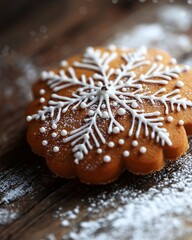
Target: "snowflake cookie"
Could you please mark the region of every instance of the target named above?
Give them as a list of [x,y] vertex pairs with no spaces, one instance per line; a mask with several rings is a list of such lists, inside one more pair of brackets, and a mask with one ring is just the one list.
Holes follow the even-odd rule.
[[142,47],[138,49],[119,49],[114,46],[107,48],[96,48],[88,47],[82,56],[77,56],[61,62],[61,66],[53,71],[43,71],[40,79],[34,87],[35,100],[30,105],[27,112],[27,120],[29,125],[27,138],[34,152],[45,157],[49,168],[55,173],[66,178],[79,177],[81,181],[94,184],[107,183],[116,179],[125,169],[137,174],[146,174],[162,169],[165,159],[177,159],[187,151],[188,147],[187,135],[192,135],[192,69],[188,66],[178,65],[176,59],[172,58],[166,53],[160,50]]

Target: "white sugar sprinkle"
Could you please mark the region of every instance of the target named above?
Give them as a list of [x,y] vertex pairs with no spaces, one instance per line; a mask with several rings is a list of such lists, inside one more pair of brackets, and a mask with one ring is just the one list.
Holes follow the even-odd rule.
[[44,103],[45,102],[45,98],[43,97],[40,98],[40,103]]
[[112,148],[115,146],[114,141],[113,143],[112,141],[108,143],[108,145],[111,149]]
[[49,143],[48,142],[47,140],[43,140],[42,143],[43,146],[45,146]]
[[143,146],[142,146],[139,151],[141,151],[139,152],[143,154],[147,152],[147,148]]
[[126,150],[123,152],[123,156],[126,157],[128,157],[130,154],[130,152]]
[[118,143],[121,145],[122,145],[126,142],[122,139],[119,139]]
[[62,130],[61,133],[62,136],[66,136],[67,135],[67,131],[66,130]]
[[40,89],[39,94],[41,95],[45,94],[45,89]]
[[173,121],[173,117],[172,116],[168,116],[167,119],[168,122],[172,122]]
[[178,123],[180,126],[184,125],[184,121],[183,120],[179,120]]
[[113,131],[114,134],[118,134],[120,131],[119,127],[115,127],[114,126]]
[[42,127],[39,129],[41,133],[45,133],[46,131],[45,127]]
[[176,86],[180,88],[184,86],[184,85],[183,81],[179,80],[176,82]]

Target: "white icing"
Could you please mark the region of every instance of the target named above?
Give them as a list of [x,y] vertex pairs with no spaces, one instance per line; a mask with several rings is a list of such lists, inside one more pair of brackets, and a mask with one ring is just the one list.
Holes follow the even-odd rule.
[[172,122],[173,121],[173,117],[172,116],[168,116],[167,119],[168,122]]
[[120,116],[125,114],[126,112],[127,111],[123,108],[119,108],[118,111],[117,111]]
[[163,59],[163,56],[161,55],[157,55],[155,58],[155,60],[160,61],[164,60]]
[[44,103],[45,102],[45,98],[43,97],[40,98],[40,103]]
[[98,150],[97,148],[97,153],[100,154],[102,153],[102,149],[100,147]]
[[68,62],[66,60],[62,60],[60,63],[60,66],[63,67],[67,67],[68,66]]
[[39,93],[40,95],[44,95],[45,93],[45,89],[40,89]]
[[170,62],[172,64],[177,64],[177,60],[174,58],[172,58]]
[[32,116],[27,116],[26,119],[27,122],[29,122],[33,119]]
[[58,146],[54,146],[53,148],[53,152],[57,153],[58,151],[59,153],[59,147]]
[[179,120],[178,123],[180,126],[184,125],[184,121],[183,120]]
[[176,85],[177,87],[182,88],[184,85],[183,81],[179,80],[176,82]]
[[126,150],[123,152],[123,156],[126,157],[130,156],[130,152]]
[[134,140],[133,142],[132,140],[132,146],[134,147],[138,146],[138,141]]
[[[180,111],[192,106],[192,102],[186,98],[182,98],[179,94],[180,90],[178,89],[168,92],[165,87],[160,87],[160,85],[166,85],[173,80],[178,80],[179,76],[183,69],[178,66],[169,67],[165,66],[161,63],[151,63],[147,57],[147,49],[143,47],[135,51],[127,53],[122,51],[122,55],[123,63],[116,69],[110,68],[110,64],[117,56],[116,50],[107,51],[103,52],[100,50],[89,47],[86,51],[82,59],[78,62],[74,62],[73,67],[69,66],[66,70],[62,69],[59,73],[47,72],[42,72],[42,79],[47,80],[46,84],[53,92],[47,106],[45,106],[35,114],[27,117],[27,121],[35,120],[39,119],[43,121],[50,118],[52,122],[52,129],[56,129],[62,115],[69,110],[75,111],[80,108],[87,112],[87,116],[83,119],[83,123],[79,128],[73,129],[63,141],[65,143],[70,142],[75,159],[73,160],[77,163],[95,147],[100,149],[101,145],[106,143],[106,138],[102,131],[101,127],[97,124],[102,117],[104,121],[108,121],[108,127],[107,132],[110,136],[111,133],[117,134],[124,129],[119,119],[114,112],[114,107],[119,106],[118,115],[128,114],[131,119],[130,121],[131,125],[127,136],[132,137],[139,138],[142,127],[144,130],[144,137],[152,139],[163,146],[166,144],[172,146],[168,131],[163,126],[164,118],[161,112],[157,111],[151,112],[146,112],[143,106],[143,102],[149,102],[156,109],[156,103],[160,103],[164,109],[165,114],[176,111]],[[77,89],[68,96],[64,96],[57,94],[58,91],[72,87]],[[144,91],[143,84],[146,86],[151,83],[160,88],[156,92]],[[79,77],[76,74],[76,69],[80,68],[90,70],[89,77],[83,75]],[[138,68],[146,67],[146,72],[139,74]],[[136,140],[131,143],[135,146],[139,144]],[[119,144],[123,144],[124,142],[119,139]],[[101,110],[105,107],[105,111]]]
[[120,128],[118,127],[114,127],[112,131],[114,134],[118,134],[120,132]]
[[142,146],[139,151],[141,152],[139,153],[145,154],[147,152],[147,148],[143,146]]
[[111,149],[112,148],[115,146],[114,141],[113,143],[112,141],[108,143],[108,145]]
[[49,143],[48,142],[47,140],[43,140],[42,143],[43,146],[45,146]]
[[111,161],[111,157],[108,155],[106,155],[103,157],[103,161],[107,163]]
[[125,143],[124,139],[119,139],[118,143],[121,145],[123,145]]
[[66,130],[62,130],[61,133],[62,136],[66,136],[68,134]]
[[51,134],[53,138],[57,137],[57,133],[55,132],[54,132]]
[[45,133],[46,131],[45,127],[42,127],[39,129],[41,133]]
[[42,80],[46,80],[49,76],[48,72],[47,71],[43,71],[42,73],[41,71],[41,78]]

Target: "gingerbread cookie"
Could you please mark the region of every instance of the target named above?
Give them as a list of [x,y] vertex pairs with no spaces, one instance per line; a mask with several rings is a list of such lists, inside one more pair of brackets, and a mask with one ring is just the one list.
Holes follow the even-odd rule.
[[28,127],[27,139],[33,151],[45,157],[50,170],[60,176],[67,178],[79,177],[81,181],[93,184],[101,184],[110,182],[118,178],[122,171],[127,170],[136,174],[147,174],[162,169],[165,159],[176,159],[185,154],[188,148],[188,135],[192,134],[192,69],[188,66],[178,65],[176,59],[172,58],[166,53],[160,50],[142,47],[138,49],[119,49],[114,46],[107,48],[87,48],[83,56],[76,56],[61,62],[61,66],[53,71],[43,71],[40,79],[34,87],[34,93],[35,99],[28,108],[27,115]]

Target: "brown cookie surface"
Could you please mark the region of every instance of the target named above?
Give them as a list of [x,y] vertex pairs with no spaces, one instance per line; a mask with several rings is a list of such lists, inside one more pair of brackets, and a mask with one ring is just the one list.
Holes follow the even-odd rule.
[[161,50],[141,48],[137,49],[99,48],[88,47],[82,56],[76,56],[62,62],[62,66],[53,71],[43,72],[41,78],[34,87],[34,93],[35,99],[28,108],[27,113],[28,128],[27,139],[33,151],[45,157],[50,170],[60,176],[67,178],[79,177],[81,181],[93,184],[101,184],[110,182],[118,178],[122,171],[127,170],[137,174],[146,174],[162,169],[165,159],[177,159],[187,151],[188,147],[187,135],[192,135],[192,69],[187,66],[178,65],[176,60]]

